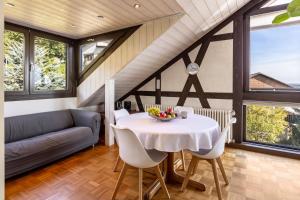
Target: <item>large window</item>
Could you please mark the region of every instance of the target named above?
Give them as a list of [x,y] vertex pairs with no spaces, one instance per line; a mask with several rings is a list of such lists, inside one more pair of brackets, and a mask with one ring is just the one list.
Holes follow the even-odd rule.
[[74,96],[73,87],[71,80],[72,62],[72,45],[71,40],[62,37],[17,26],[6,23],[4,35],[4,84],[6,93],[5,94],[6,100],[17,100],[39,98],[46,98],[57,97]]
[[300,107],[295,106],[291,106],[255,105],[248,105],[246,111],[246,141],[249,141],[286,147],[300,149]]
[[271,0],[263,7],[258,9],[254,9],[244,15],[244,27],[245,33],[243,42],[245,42],[244,48],[243,59],[244,64],[243,73],[244,77],[243,82],[243,99],[244,109],[240,107],[243,118],[241,128],[244,134],[242,140],[253,144],[266,145],[270,147],[290,148],[300,150],[300,42],[299,38],[300,32],[300,18],[292,18],[278,25],[272,24],[272,20],[278,15],[286,11],[287,5],[291,0]]
[[272,25],[272,19],[283,11],[278,11],[276,12],[268,13],[252,16],[250,18],[250,55],[249,78],[249,90],[280,91],[295,91],[300,90],[300,42],[299,38],[300,32],[300,19],[296,18],[279,25]]

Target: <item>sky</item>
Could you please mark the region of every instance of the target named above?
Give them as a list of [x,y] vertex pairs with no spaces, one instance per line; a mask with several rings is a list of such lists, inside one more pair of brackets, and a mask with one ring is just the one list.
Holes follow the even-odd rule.
[[251,74],[259,72],[263,73],[276,79],[288,84],[300,84],[300,24],[295,25],[285,26],[263,29],[251,31],[250,41],[250,72]]

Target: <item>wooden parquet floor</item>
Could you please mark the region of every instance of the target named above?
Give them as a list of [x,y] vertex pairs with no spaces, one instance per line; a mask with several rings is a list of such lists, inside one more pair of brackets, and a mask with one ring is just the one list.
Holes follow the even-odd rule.
[[[12,179],[6,181],[6,200],[110,200],[119,173],[112,171],[117,154],[117,148],[111,148],[99,146],[94,149],[90,148],[74,155],[47,166]],[[300,161],[234,149],[227,148],[222,160],[230,183],[226,188],[220,173],[221,186],[224,199],[237,200],[296,200],[300,199]],[[217,199],[217,194],[215,189],[212,171],[209,164],[204,161],[200,161],[197,172],[192,178],[205,184],[207,189],[204,193],[188,187],[184,193],[179,191],[180,185],[174,185],[166,184],[173,200],[199,200],[206,199],[213,200]],[[137,170],[130,169],[127,174],[117,196],[118,200],[126,200],[137,199],[138,191],[138,182]],[[149,173],[144,180],[145,189],[153,179],[153,175]],[[158,200],[166,199],[161,189],[153,199]],[[190,156],[187,154],[187,158],[186,163],[189,163]]]

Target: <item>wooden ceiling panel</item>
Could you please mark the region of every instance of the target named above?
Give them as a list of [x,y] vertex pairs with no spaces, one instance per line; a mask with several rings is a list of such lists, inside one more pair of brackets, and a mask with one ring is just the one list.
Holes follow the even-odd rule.
[[[147,21],[183,12],[183,10],[175,0],[92,0],[88,0],[84,1],[80,0],[53,0],[49,1],[41,0],[4,0],[4,10],[5,20],[10,22],[35,28],[76,39],[123,28],[141,24]],[[139,3],[141,7],[137,9],[132,6],[136,3]],[[15,5],[15,6],[6,5],[9,3]],[[96,16],[102,16],[105,18],[99,18]]]

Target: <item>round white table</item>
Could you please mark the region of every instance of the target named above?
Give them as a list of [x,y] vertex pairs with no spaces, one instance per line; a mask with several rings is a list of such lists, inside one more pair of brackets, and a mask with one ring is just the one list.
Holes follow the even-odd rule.
[[118,119],[118,126],[132,130],[137,136],[146,149],[155,149],[160,151],[169,152],[177,152],[181,150],[186,149],[193,151],[197,151],[200,149],[211,149],[218,138],[220,134],[220,128],[217,122],[210,118],[204,116],[193,114],[189,114],[186,119],[177,118],[171,121],[164,122],[154,119],[147,114],[149,113],[137,113]]
[[[184,177],[176,172],[175,162],[177,166],[179,160],[175,161],[174,152],[179,152],[180,150],[187,149],[192,151],[196,151],[200,149],[211,149],[216,141],[220,134],[220,128],[217,122],[210,118],[201,115],[189,114],[186,120],[179,118],[166,122],[162,122],[152,118],[146,113],[137,113],[119,119],[117,125],[123,128],[127,128],[134,132],[146,149],[155,149],[161,151],[169,152],[166,167],[165,177],[168,182],[182,183],[184,178]],[[145,193],[145,198],[148,199],[156,192],[159,187],[159,183],[157,182],[148,190],[149,192]],[[189,180],[188,184],[201,190],[201,191],[205,191],[205,185],[201,183]]]

